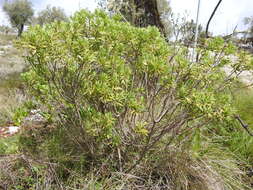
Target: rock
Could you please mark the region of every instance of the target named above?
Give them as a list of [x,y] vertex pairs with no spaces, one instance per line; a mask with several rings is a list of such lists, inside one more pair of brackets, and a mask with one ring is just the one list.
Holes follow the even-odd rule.
[[[252,71],[243,71],[238,77],[239,80],[244,84],[248,86],[249,86],[253,84],[253,76]],[[225,66],[227,67],[223,67],[222,70],[227,74],[225,75],[230,76],[231,72],[232,73],[233,69],[231,66]],[[232,74],[232,77],[236,77],[236,76],[235,72],[234,74]]]
[[19,131],[20,127],[16,126],[9,126],[8,129],[9,129],[9,133],[12,134],[17,133]]
[[6,45],[0,46],[0,48],[5,49],[10,49],[14,47],[10,44],[8,44]]
[[5,127],[0,127],[0,138],[12,136],[20,131],[20,127],[16,126],[3,126]]
[[6,126],[0,127],[0,138],[4,138],[15,135],[16,134],[21,130],[21,128],[30,124],[35,125],[39,125],[44,123],[45,122],[45,118],[41,115],[41,110],[39,109],[33,109],[35,110],[31,110],[30,114],[25,118],[23,122],[22,127],[21,126],[17,126],[9,124],[9,127],[8,124]]
[[31,110],[29,115],[24,119],[24,123],[28,123],[26,122],[38,124],[45,122],[45,118],[42,116],[41,111],[40,109],[33,109],[35,110]]

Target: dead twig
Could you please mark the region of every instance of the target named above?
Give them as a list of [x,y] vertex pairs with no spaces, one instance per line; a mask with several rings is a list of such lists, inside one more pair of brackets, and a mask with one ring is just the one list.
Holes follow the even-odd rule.
[[240,117],[239,115],[235,115],[235,118],[239,121],[240,125],[244,128],[249,135],[253,137],[253,133],[249,130],[248,125],[244,123],[244,122]]

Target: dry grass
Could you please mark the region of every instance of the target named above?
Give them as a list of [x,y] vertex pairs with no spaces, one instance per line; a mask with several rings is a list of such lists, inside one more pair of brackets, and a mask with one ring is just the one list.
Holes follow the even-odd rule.
[[18,89],[7,90],[3,91],[0,88],[0,126],[5,124],[6,123],[11,123],[16,109],[22,105],[22,104],[26,99],[25,95]]
[[[242,178],[244,175],[237,165],[236,160],[232,159],[229,153],[214,149],[204,156],[200,158],[194,158],[189,151],[184,151],[177,147],[172,147],[171,151],[162,153],[164,155],[157,156],[156,160],[150,160],[145,163],[143,163],[135,170],[130,173],[126,173],[118,171],[110,171],[110,174],[106,176],[100,175],[101,168],[95,171],[80,173],[66,169],[66,171],[69,175],[67,181],[60,178],[57,173],[57,163],[53,163],[43,160],[35,160],[23,155],[12,155],[0,159],[0,163],[2,163],[2,167],[0,167],[0,182],[8,186],[13,185],[13,187],[29,185],[25,183],[28,181],[39,189],[57,190],[60,189],[67,190],[73,189],[80,190],[82,189],[93,190],[176,190],[248,190],[252,188],[244,184]],[[18,170],[16,167],[18,163],[22,166],[23,170]],[[43,168],[39,167],[42,165],[46,167]],[[23,171],[26,175],[21,175]],[[217,154],[222,155],[218,158]],[[35,176],[40,176],[39,178]]]
[[9,44],[14,40],[18,37],[16,35],[12,35],[11,33],[11,35],[7,35],[0,33],[0,45],[4,45]]
[[13,46],[13,42],[12,40],[8,41],[8,44],[6,38],[3,42],[3,39],[0,38],[0,79],[2,80],[10,75],[11,75],[14,73],[19,73],[23,71],[26,66],[26,65],[23,59],[22,58],[22,52],[14,47]]
[[14,110],[18,107],[25,98],[22,94],[19,88],[21,84],[20,79],[20,73],[25,69],[26,65],[22,58],[22,52],[13,47],[13,41],[16,37],[12,35],[6,35],[0,34],[0,124],[10,121]]

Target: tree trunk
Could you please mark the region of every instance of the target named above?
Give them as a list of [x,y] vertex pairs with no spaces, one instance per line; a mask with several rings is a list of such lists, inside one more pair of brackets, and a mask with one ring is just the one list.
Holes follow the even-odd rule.
[[136,6],[136,11],[137,13],[142,11],[143,13],[141,16],[136,18],[134,22],[134,25],[141,27],[145,27],[149,26],[149,25],[158,27],[161,33],[165,35],[165,29],[164,25],[161,20],[161,16],[159,12],[158,7],[157,0],[134,0],[135,8]]
[[24,29],[24,24],[21,24],[18,28],[18,37],[20,37],[21,36]]

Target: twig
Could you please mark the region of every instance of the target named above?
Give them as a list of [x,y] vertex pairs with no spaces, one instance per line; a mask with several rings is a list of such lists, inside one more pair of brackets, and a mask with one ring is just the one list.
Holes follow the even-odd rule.
[[239,121],[240,125],[244,128],[249,135],[253,137],[253,133],[248,129],[248,125],[244,123],[244,122],[240,117],[239,115],[235,115],[235,118]]

